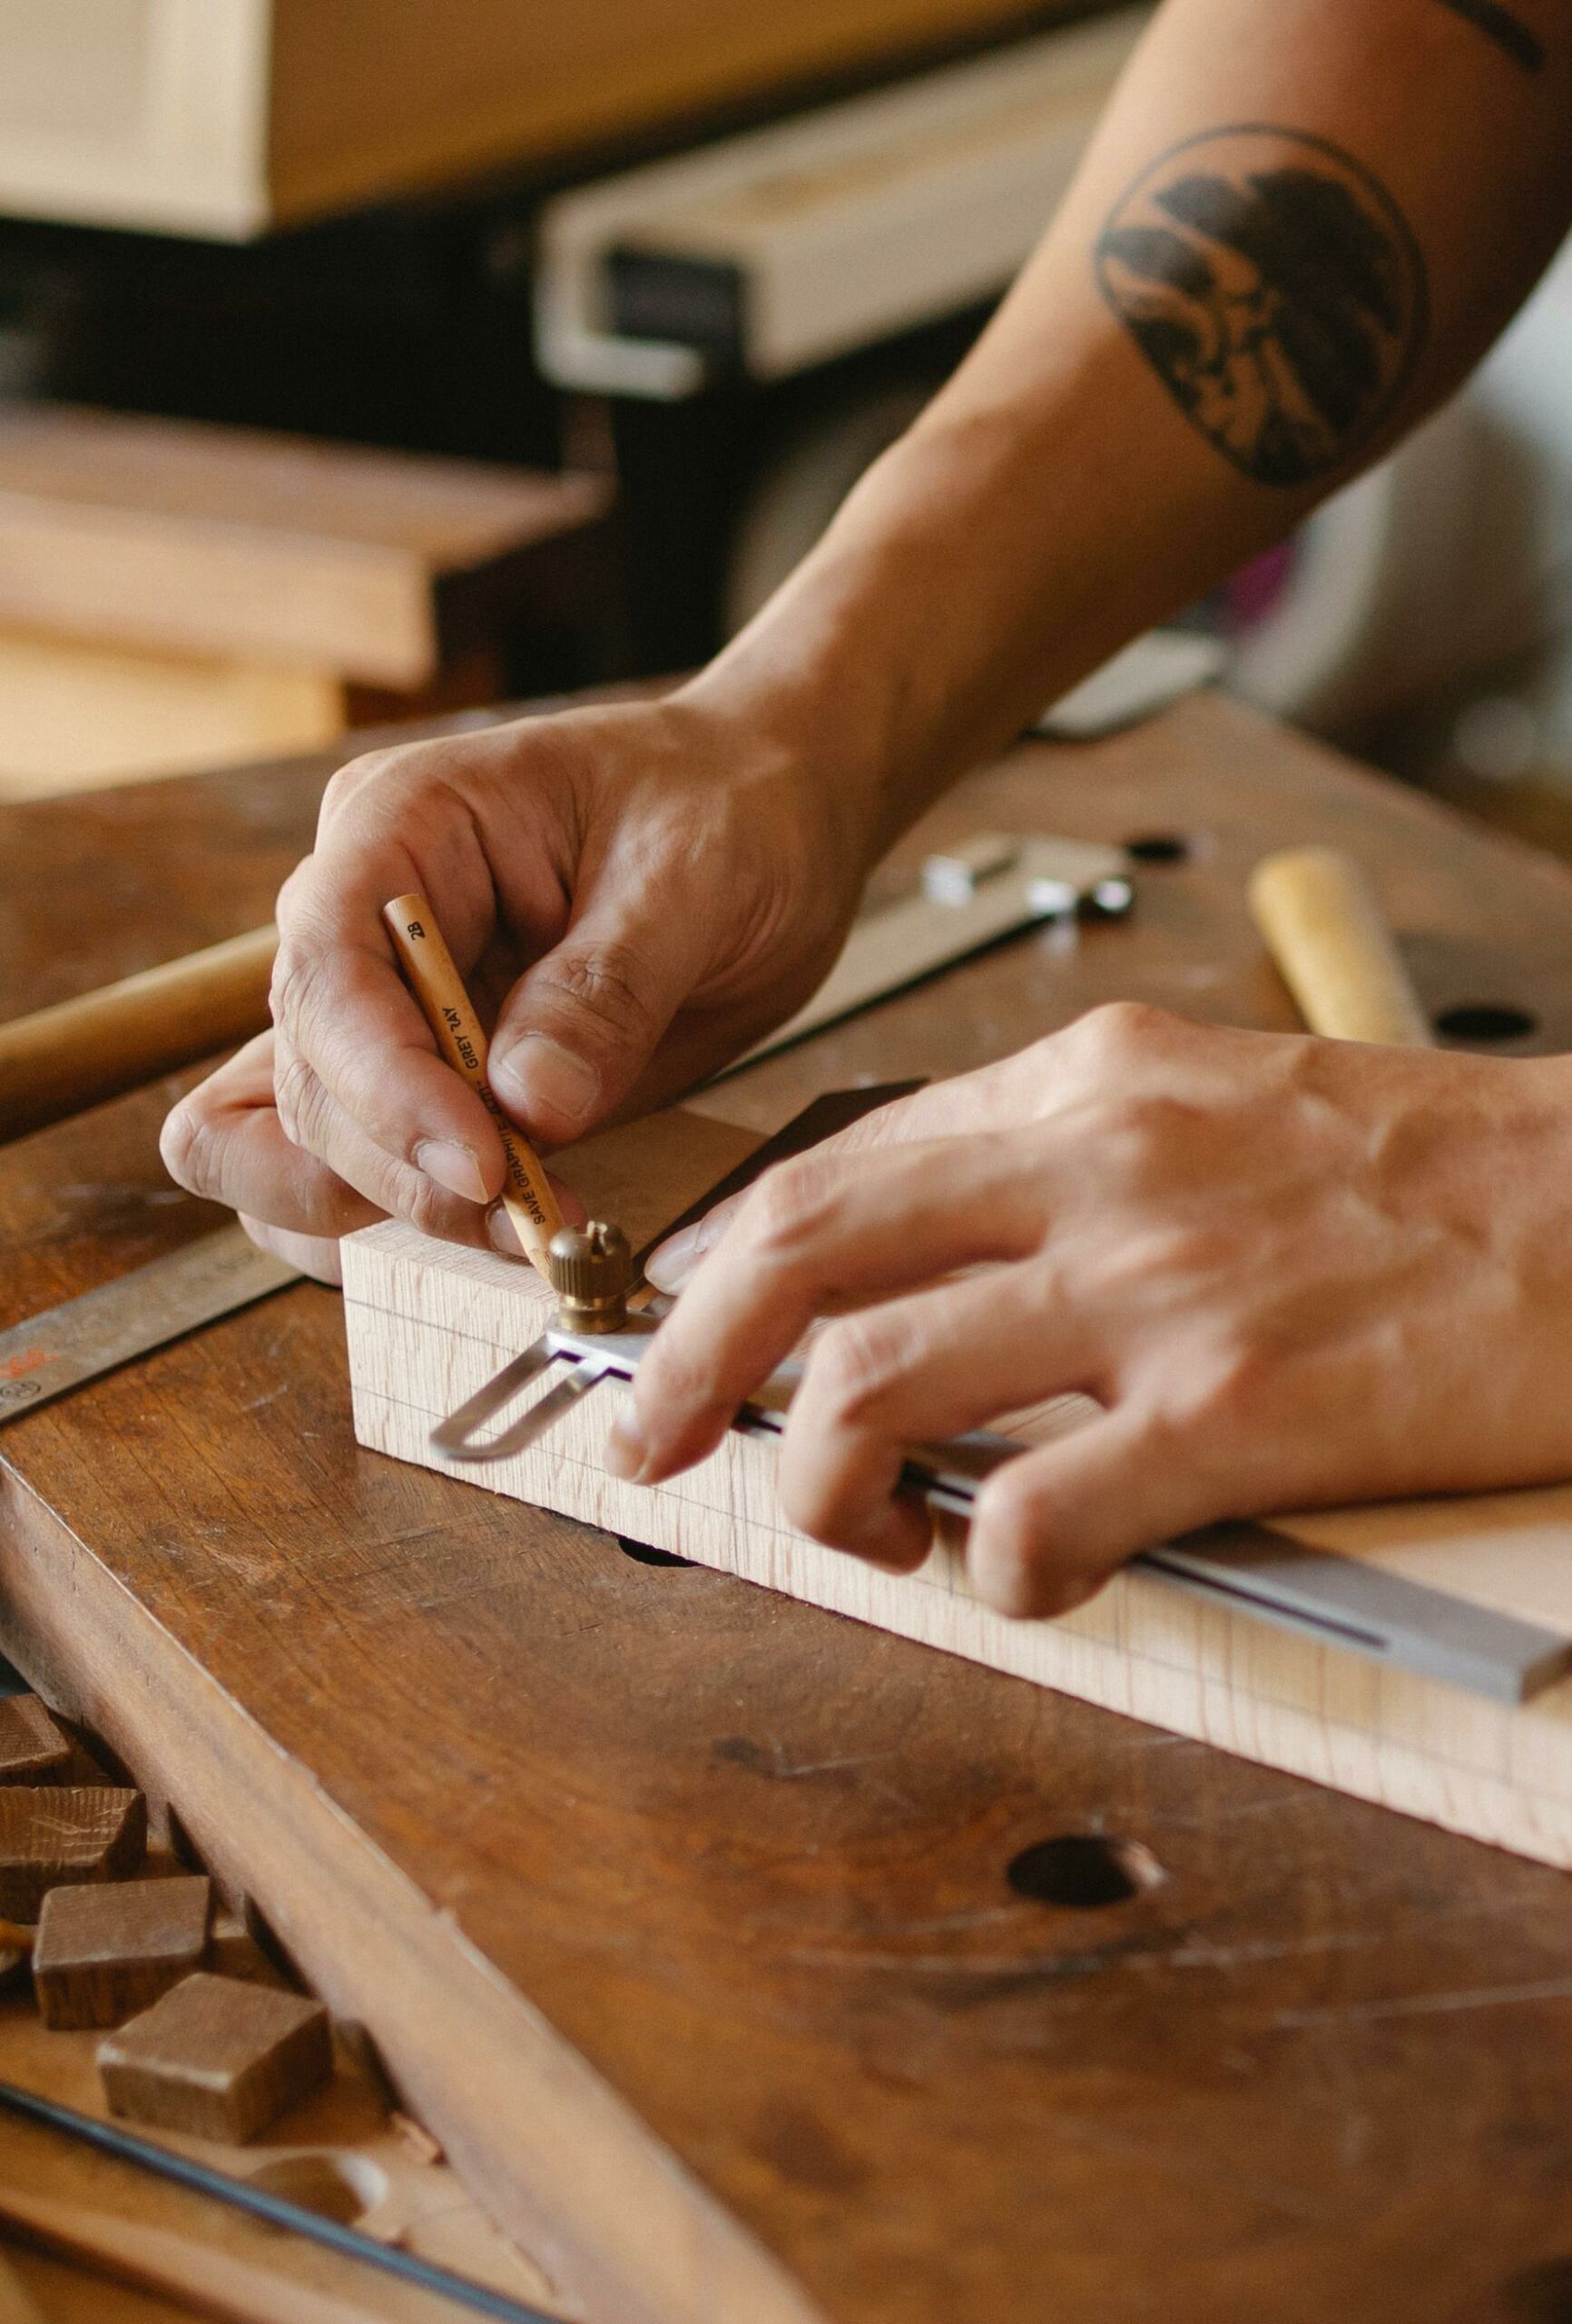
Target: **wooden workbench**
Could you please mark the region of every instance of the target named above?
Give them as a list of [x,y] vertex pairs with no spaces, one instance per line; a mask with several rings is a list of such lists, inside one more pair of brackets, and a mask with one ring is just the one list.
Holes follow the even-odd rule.
[[[1572,2264],[1566,2193],[1572,2103],[1572,1903],[1563,1876],[704,1571],[640,1563],[608,1538],[356,1450],[336,1295],[304,1285],[16,1424],[0,1436],[0,1638],[28,1672],[176,1800],[213,1869],[250,1890],[333,2006],[368,2024],[401,2087],[575,2311],[607,2324],[832,2317],[840,2324],[1091,2324],[1161,2316],[1166,2324],[1440,2324],[1562,2315]],[[1218,702],[1202,701],[1094,749],[1033,747],[940,813],[941,833],[1020,816],[1084,837],[1180,834],[1183,860],[1146,863],[1132,923],[1012,946],[731,1084],[730,1109],[772,1122],[820,1087],[979,1063],[1102,998],[1134,993],[1228,1022],[1292,1021],[1245,922],[1240,873],[1268,846],[1312,835],[1347,843],[1373,866],[1431,1005],[1511,1001],[1538,1020],[1517,1048],[1572,1048],[1572,876]],[[0,811],[0,1016],[17,1012],[257,921],[309,833],[324,760]],[[213,1215],[168,1188],[154,1150],[165,1088],[0,1151],[0,1325],[201,1232]],[[1006,1868],[1028,1844],[1072,1830],[1142,1842],[1166,1876],[1107,1910],[1053,1908],[1014,1893]]]

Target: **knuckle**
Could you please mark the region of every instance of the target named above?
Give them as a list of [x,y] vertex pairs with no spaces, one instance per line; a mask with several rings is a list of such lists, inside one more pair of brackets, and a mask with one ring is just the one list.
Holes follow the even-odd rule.
[[607,942],[584,951],[565,950],[543,961],[537,974],[542,984],[552,987],[577,1013],[619,1039],[628,1026],[644,1027],[653,1016],[650,968],[635,946],[624,942]]
[[274,1088],[276,1108],[283,1132],[292,1144],[309,1152],[317,1152],[323,1115],[325,1092],[305,1058],[287,1050],[276,1059]]
[[1177,1021],[1165,1010],[1148,1003],[1128,1000],[1104,1003],[1083,1015],[1068,1031],[1095,1059],[1125,1060],[1152,1051],[1169,1033]]
[[367,788],[381,783],[407,755],[410,746],[405,745],[365,753],[340,765],[329,778],[324,789],[319,811],[319,830],[325,832],[350,807],[358,803]]
[[818,1238],[830,1223],[836,1206],[830,1175],[819,1157],[804,1157],[781,1163],[765,1174],[745,1201],[738,1224],[758,1256],[773,1265],[789,1265],[800,1258],[805,1246]]
[[274,1022],[290,1039],[303,1047],[309,1045],[314,1029],[322,1022],[331,1023],[335,1002],[329,957],[319,950],[285,941],[281,943],[275,961],[269,1000]]
[[903,1336],[878,1314],[848,1315],[828,1325],[810,1359],[816,1387],[832,1415],[852,1424],[870,1416],[903,1374],[909,1352]]

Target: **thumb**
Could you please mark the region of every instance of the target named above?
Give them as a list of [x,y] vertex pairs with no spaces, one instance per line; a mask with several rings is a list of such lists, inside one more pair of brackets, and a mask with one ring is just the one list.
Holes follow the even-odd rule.
[[678,914],[669,922],[609,911],[585,912],[556,947],[532,966],[506,997],[493,1037],[488,1070],[494,1092],[505,1109],[544,1143],[559,1146],[584,1136],[629,1093],[700,972]]
[[967,1546],[967,1569],[975,1594],[996,1611],[1016,1618],[1039,1618],[1067,1613],[1086,1600],[1126,1559],[1219,1515],[1218,1508],[1201,1500],[1196,1476],[1176,1446],[1173,1428],[1130,1403],[1101,1413],[1062,1437],[1002,1464],[978,1493]]

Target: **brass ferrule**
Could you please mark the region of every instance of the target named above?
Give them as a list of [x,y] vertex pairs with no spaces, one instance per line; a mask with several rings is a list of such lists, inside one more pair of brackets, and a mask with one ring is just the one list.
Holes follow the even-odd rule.
[[626,1236],[617,1225],[593,1221],[582,1228],[563,1226],[552,1238],[547,1252],[547,1273],[558,1300],[557,1321],[559,1327],[582,1333],[613,1332],[624,1328],[627,1321],[627,1302],[632,1285],[632,1257]]

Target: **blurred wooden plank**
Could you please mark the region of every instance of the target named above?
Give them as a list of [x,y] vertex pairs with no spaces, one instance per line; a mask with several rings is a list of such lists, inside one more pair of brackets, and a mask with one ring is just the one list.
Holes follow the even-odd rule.
[[0,801],[20,801],[196,770],[221,759],[233,763],[325,747],[347,724],[344,684],[331,674],[82,645],[0,630]]
[[585,0],[573,8],[520,10],[516,0],[467,0],[459,12],[416,0],[0,0],[0,205],[18,212],[242,239],[273,225],[459,176],[646,135],[659,124],[906,54],[987,36],[1069,12],[1064,0],[791,0],[771,9],[739,6],[736,0]]
[[[473,642],[482,620],[536,550],[595,521],[609,504],[610,486],[601,479],[327,444],[292,437],[46,405],[20,405],[0,415],[0,624],[46,636],[277,666],[280,674],[312,672],[410,691],[429,684],[448,650]],[[266,739],[260,747],[311,747],[315,735]]]

